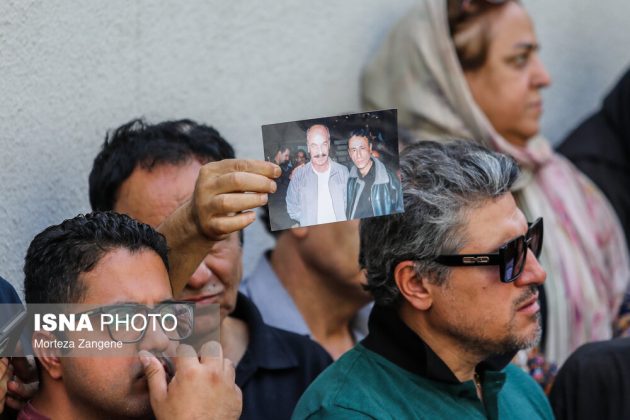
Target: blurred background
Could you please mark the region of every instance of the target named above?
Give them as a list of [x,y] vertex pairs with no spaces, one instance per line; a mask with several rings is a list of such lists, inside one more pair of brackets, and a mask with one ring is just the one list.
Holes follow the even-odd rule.
[[[153,122],[187,117],[214,126],[235,147],[238,157],[264,159],[260,125],[361,111],[358,91],[360,70],[399,18],[413,5],[414,0],[358,0],[303,2],[287,0],[257,1],[190,0],[186,1],[110,0],[106,2],[3,0],[0,4],[0,273],[21,291],[23,258],[31,238],[45,227],[89,210],[87,177],[106,132],[139,115]],[[526,0],[522,2],[532,15],[542,48],[541,55],[554,83],[544,94],[543,134],[555,143],[594,109],[630,62],[629,2],[621,0],[594,2],[587,0]],[[252,269],[260,253],[273,244],[258,221],[246,230],[244,262],[246,274]]]

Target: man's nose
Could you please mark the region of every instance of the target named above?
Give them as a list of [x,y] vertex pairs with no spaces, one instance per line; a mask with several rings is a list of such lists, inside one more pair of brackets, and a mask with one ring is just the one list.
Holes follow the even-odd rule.
[[516,285],[520,287],[532,285],[540,285],[544,283],[546,279],[546,273],[531,249],[528,248],[526,258],[525,265],[522,273],[516,281],[515,280]]
[[211,278],[213,274],[209,267],[203,261],[197,268],[189,280],[186,286],[191,289],[197,290],[202,288],[209,283]]
[[165,351],[169,346],[171,342],[167,336],[161,324],[161,317],[149,317],[146,329],[143,337],[138,346],[138,350],[157,351]]

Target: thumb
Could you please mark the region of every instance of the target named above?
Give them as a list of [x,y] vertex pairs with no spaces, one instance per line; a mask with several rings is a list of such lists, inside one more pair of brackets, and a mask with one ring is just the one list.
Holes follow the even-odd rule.
[[167,387],[166,374],[162,365],[154,355],[145,350],[141,350],[138,354],[144,370],[144,373],[147,378],[149,392],[151,403],[155,410],[155,405],[165,400],[167,395]]

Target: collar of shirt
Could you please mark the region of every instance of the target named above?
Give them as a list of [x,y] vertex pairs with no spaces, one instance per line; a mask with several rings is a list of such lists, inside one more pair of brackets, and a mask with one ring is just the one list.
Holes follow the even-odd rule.
[[[404,369],[410,372],[424,377],[431,380],[454,384],[459,384],[460,382],[452,371],[424,341],[400,319],[396,310],[375,305],[369,317],[369,335],[360,343],[365,347]],[[482,374],[487,370],[492,371],[502,370],[513,359],[514,353],[492,357],[482,361],[475,369],[477,373]]]
[[248,328],[249,334],[249,343],[246,351],[243,357],[237,366],[236,373],[236,379],[237,385],[241,386],[260,368],[271,370],[292,368],[298,367],[299,363],[295,356],[281,341],[277,340],[270,327],[264,323],[259,311],[253,302],[249,300],[246,296],[239,292],[235,309],[230,316],[241,320],[245,322]]
[[374,183],[375,177],[376,168],[376,164],[373,158],[370,158],[372,162],[372,164],[368,172],[365,176],[362,175],[360,171],[358,171],[358,177],[367,183]]

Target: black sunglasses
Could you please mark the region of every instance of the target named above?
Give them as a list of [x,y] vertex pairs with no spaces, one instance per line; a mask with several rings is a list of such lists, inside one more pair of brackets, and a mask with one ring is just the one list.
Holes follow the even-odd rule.
[[522,274],[525,264],[527,253],[527,248],[531,249],[536,258],[539,258],[541,252],[543,240],[543,219],[539,218],[534,222],[529,224],[527,233],[508,242],[500,247],[498,252],[490,254],[472,254],[450,255],[441,255],[435,258],[435,262],[447,266],[478,266],[499,265],[500,269],[500,281],[506,283],[513,282]]

